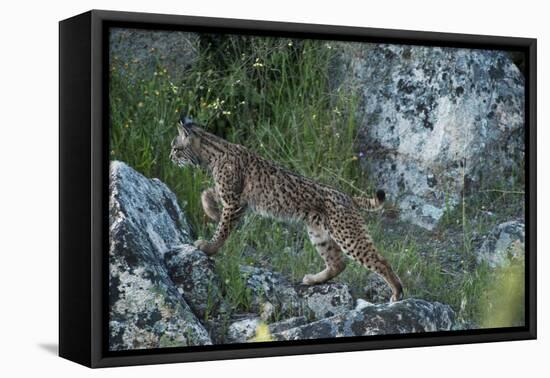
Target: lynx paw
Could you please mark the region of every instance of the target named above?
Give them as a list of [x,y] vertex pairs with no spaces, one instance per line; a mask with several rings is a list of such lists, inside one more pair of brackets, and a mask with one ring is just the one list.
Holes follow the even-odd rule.
[[209,242],[205,240],[201,239],[195,241],[194,246],[199,249],[206,253],[208,255],[212,255],[216,253],[217,252],[217,248],[216,248]]
[[403,293],[401,292],[397,294],[393,294],[390,299],[390,303],[394,303],[399,301],[403,299]]
[[303,278],[302,283],[305,285],[312,285],[316,284],[316,281],[314,275],[310,274],[306,274]]

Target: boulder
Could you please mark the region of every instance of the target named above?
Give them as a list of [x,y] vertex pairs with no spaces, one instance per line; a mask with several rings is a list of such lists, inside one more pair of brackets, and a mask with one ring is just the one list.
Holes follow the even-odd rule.
[[279,273],[270,271],[266,269],[243,265],[239,267],[241,275],[246,282],[246,285],[252,296],[252,310],[258,313],[263,312],[265,320],[272,317],[276,311],[280,313],[289,315],[301,311],[301,304],[296,292],[288,280]]
[[303,316],[286,319],[281,321],[268,324],[258,317],[252,316],[234,322],[228,327],[228,331],[225,339],[224,340],[225,343],[242,343],[251,342],[257,335],[260,325],[266,325],[270,336],[275,333],[280,333],[296,327],[302,326],[307,324],[307,319]]
[[525,224],[521,221],[512,220],[498,225],[492,230],[484,241],[477,253],[477,258],[478,262],[486,262],[492,268],[503,266],[508,261],[511,259],[523,258],[525,254]]
[[436,302],[429,302],[418,299],[408,299],[390,304],[374,304],[364,301],[360,301],[355,309],[330,317],[282,331],[273,333],[271,337],[275,340],[295,340],[325,338],[363,336],[443,331],[452,329],[455,322],[455,314],[450,306]]
[[345,312],[353,308],[354,300],[351,294],[349,287],[345,284],[337,282],[330,282],[324,284],[311,286],[301,285],[296,286],[295,289],[304,307],[308,309],[312,314],[314,319],[321,319]]
[[319,285],[308,286],[300,284],[292,284],[280,274],[261,268],[246,266],[241,266],[241,272],[252,295],[253,303],[253,310],[261,314],[265,321],[276,315],[280,317],[304,316],[314,319],[320,319],[353,309],[354,301],[348,286],[342,283],[332,282]]
[[199,39],[198,34],[180,31],[171,31],[149,30],[126,28],[111,28],[109,37],[110,63],[118,62],[124,72],[128,66],[136,65],[140,68],[132,71],[143,77],[151,77],[156,73],[161,75],[168,74],[172,79],[177,79],[185,73],[186,68],[190,67],[197,59]]
[[173,194],[163,183],[155,179],[148,179],[123,163],[111,162],[110,173],[109,223],[110,227],[109,255],[109,350],[123,350],[211,344],[211,340],[206,329],[202,325],[172,280],[164,259],[170,259],[169,252],[189,242],[189,228]]
[[225,343],[244,343],[248,342],[256,335],[256,331],[263,320],[256,316],[251,316],[234,322],[229,325],[226,336],[224,340]]
[[202,320],[212,319],[227,311],[226,305],[223,299],[220,287],[219,279],[214,271],[214,262],[207,255],[190,244],[185,244],[164,254],[164,261],[171,279],[180,293],[185,299],[197,317]]
[[[392,304],[374,304],[370,301],[384,300],[386,294],[381,288],[387,287],[373,277],[369,282],[372,294],[365,300],[359,299],[356,304],[347,284],[336,282],[310,286],[291,283],[280,274],[263,268],[240,266],[240,272],[252,298],[251,314],[238,315],[232,312],[225,302],[211,259],[191,245],[190,229],[173,193],[159,180],[146,178],[122,162],[111,162],[110,175],[109,221],[110,225],[109,265],[109,350],[125,350],[277,340],[287,340],[437,331],[456,328],[454,311],[447,305],[415,299],[409,299]],[[499,237],[512,234],[513,227],[501,225]]]
[[397,205],[402,219],[428,229],[433,229],[446,210],[458,204],[463,194],[467,195],[478,188],[489,187],[494,183],[510,182],[523,173],[524,149],[524,77],[509,55],[500,51],[379,44],[347,44],[341,48],[342,52],[336,63],[333,78],[334,86],[352,87],[360,97],[359,117],[362,124],[359,130],[358,154],[364,167],[375,180],[377,187],[382,188]]
[[365,298],[368,302],[375,303],[387,303],[390,301],[392,294],[391,290],[387,283],[377,274],[370,273],[368,277],[367,282],[364,288],[364,294]]
[[283,320],[273,323],[269,324],[269,329],[270,333],[279,333],[289,329],[304,325],[308,323],[307,317],[301,316],[297,316],[299,317],[294,317]]

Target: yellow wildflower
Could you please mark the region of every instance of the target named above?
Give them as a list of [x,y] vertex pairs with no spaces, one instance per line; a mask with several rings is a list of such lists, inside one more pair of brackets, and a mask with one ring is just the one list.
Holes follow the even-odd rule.
[[249,341],[256,342],[262,342],[273,341],[268,325],[265,323],[261,322],[257,327],[256,330],[256,336]]

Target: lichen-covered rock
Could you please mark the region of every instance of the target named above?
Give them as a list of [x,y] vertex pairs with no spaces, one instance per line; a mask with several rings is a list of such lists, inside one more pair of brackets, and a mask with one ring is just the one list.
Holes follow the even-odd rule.
[[[359,299],[356,305],[347,285],[336,282],[310,286],[291,283],[280,274],[261,268],[241,266],[240,271],[252,298],[251,314],[238,318],[225,303],[211,259],[191,245],[189,227],[173,193],[159,180],[146,178],[122,162],[111,162],[110,178],[109,321],[109,350],[123,350],[198,345],[208,345],[214,343],[242,343],[254,341],[299,339],[420,332],[454,329],[454,313],[449,306],[415,299],[410,299],[393,304],[372,304],[377,298],[374,294],[365,300]],[[373,275],[372,292],[379,296],[386,285]],[[501,225],[498,237],[512,234],[512,225]]]
[[280,333],[293,328],[307,324],[307,319],[303,316],[291,318],[269,324],[258,317],[248,317],[234,322],[228,327],[228,331],[225,339],[224,340],[225,343],[244,343],[252,341],[257,335],[258,327],[264,323],[266,325],[270,335],[276,333]]
[[246,281],[246,285],[252,296],[252,309],[257,312],[264,312],[266,307],[271,308],[270,313],[277,311],[284,314],[290,314],[295,313],[301,310],[301,303],[295,290],[288,280],[279,273],[270,271],[266,269],[243,265],[239,267],[242,276]]
[[505,178],[513,181],[514,172],[521,172],[524,159],[524,77],[507,53],[498,51],[380,44],[349,44],[343,47],[334,78],[339,84],[356,88],[361,99],[359,115],[364,125],[360,129],[359,156],[364,157],[362,163],[376,181],[376,185],[386,191],[391,199],[397,203],[401,218],[428,229],[433,229],[447,208],[451,208],[459,202],[463,192],[467,195],[479,187],[486,187]]
[[110,350],[122,350],[212,344],[208,334],[177,289],[170,277],[164,261],[166,254],[177,246],[189,242],[189,228],[177,203],[174,194],[159,180],[146,178],[123,163],[114,161],[110,167],[110,191],[109,214],[110,234],[109,257],[109,344]]
[[437,302],[429,302],[417,299],[409,299],[391,304],[371,304],[365,301],[359,302],[357,307],[350,311],[283,331],[271,334],[274,340],[293,340],[361,336],[429,332],[451,330],[455,321],[455,314],[451,307]]
[[312,312],[315,319],[320,319],[328,317],[348,311],[354,307],[354,300],[347,285],[342,283],[325,283],[325,284],[309,286],[299,285],[295,289],[300,299],[308,309]]
[[[331,282],[319,285],[308,286],[300,284],[292,284],[280,274],[265,269],[247,266],[241,266],[241,273],[246,280],[247,287],[251,290],[253,302],[253,310],[264,313],[266,306],[270,308],[272,315],[276,313],[283,317],[304,316],[315,319],[320,319],[353,309],[354,301],[348,286],[344,284]],[[262,318],[269,319],[265,314]]]
[[510,221],[497,225],[489,234],[478,251],[477,258],[478,262],[485,261],[492,268],[502,266],[511,259],[524,257],[525,251],[525,224],[520,221]]
[[249,317],[234,322],[229,325],[227,333],[224,342],[229,343],[244,343],[248,342],[256,335],[256,331],[258,327],[262,321],[259,317]]
[[295,317],[290,318],[277,322],[269,324],[269,330],[271,334],[276,333],[282,332],[286,330],[307,324],[308,322],[307,318],[303,316]]
[[219,280],[214,271],[214,262],[203,252],[195,248],[193,245],[186,244],[164,253],[164,260],[170,276],[176,287],[199,319],[210,319],[215,318],[221,313],[226,312],[226,307],[219,284]]
[[390,301],[392,293],[391,290],[387,284],[379,275],[375,274],[369,274],[367,281],[367,283],[364,288],[364,294],[365,298],[368,302],[377,303],[387,303]]
[[[110,55],[109,53],[110,62],[119,61],[123,70],[130,65],[138,65],[139,69],[131,70],[139,75],[153,76],[156,72],[161,75],[168,74],[173,78],[178,78],[184,73],[186,68],[192,65],[197,60],[199,39],[197,34],[180,31],[147,30],[127,28],[111,28],[109,38]],[[167,69],[166,73],[162,70]]]

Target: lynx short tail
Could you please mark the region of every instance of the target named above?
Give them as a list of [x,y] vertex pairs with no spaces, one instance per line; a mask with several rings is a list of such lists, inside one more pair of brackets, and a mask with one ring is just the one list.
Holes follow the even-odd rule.
[[382,190],[378,190],[375,197],[353,197],[353,199],[356,203],[362,210],[371,211],[375,211],[381,209],[385,200],[385,192]]

